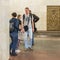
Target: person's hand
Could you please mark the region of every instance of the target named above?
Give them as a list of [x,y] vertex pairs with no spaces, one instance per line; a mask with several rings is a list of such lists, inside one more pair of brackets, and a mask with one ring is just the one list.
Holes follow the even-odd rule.
[[34,32],[34,28],[33,27],[32,32]]
[[22,34],[23,33],[25,32],[23,27],[21,30]]

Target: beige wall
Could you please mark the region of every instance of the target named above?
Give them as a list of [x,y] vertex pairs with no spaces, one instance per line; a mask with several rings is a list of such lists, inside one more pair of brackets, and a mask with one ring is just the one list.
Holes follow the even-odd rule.
[[0,0],[0,60],[8,60],[8,56],[9,56],[8,52],[9,48],[9,34],[8,30],[9,26],[8,28],[9,24],[9,20],[11,16],[10,14],[15,11],[19,14],[23,14],[24,13],[24,9],[26,6],[30,8],[32,11],[32,13],[34,13],[40,17],[40,21],[36,23],[36,25],[39,31],[40,30],[47,30],[47,27],[46,22],[47,24],[46,17],[47,5],[60,5],[60,0]]
[[[8,13],[9,15],[8,11],[8,8],[6,7],[10,7],[8,5],[9,0],[8,2],[1,0],[0,1],[0,60],[8,60],[9,56],[9,39],[8,26],[8,21],[9,23],[8,18]],[[5,4],[4,5],[4,3],[5,3]],[[7,3],[7,4],[6,5],[6,3]]]
[[13,0],[10,0],[10,8],[11,6],[10,12],[16,11],[21,14],[22,14],[24,13],[24,9],[27,5],[32,11],[32,13],[34,13],[40,17],[40,21],[36,23],[36,25],[39,31],[40,30],[47,30],[47,24],[46,19],[47,21],[46,17],[47,9],[47,5],[60,5],[60,0],[18,0],[20,1],[15,0],[11,1]]

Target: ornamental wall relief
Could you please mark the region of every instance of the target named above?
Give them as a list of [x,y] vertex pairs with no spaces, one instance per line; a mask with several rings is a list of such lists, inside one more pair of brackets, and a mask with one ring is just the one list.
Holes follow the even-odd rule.
[[50,31],[60,31],[60,6],[47,6],[47,30]]

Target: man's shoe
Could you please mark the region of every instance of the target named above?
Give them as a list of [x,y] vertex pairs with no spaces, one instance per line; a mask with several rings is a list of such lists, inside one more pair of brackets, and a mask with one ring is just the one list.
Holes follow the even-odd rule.
[[16,53],[12,53],[9,55],[13,56],[17,56],[17,54]]
[[33,51],[33,49],[29,47],[29,51]]

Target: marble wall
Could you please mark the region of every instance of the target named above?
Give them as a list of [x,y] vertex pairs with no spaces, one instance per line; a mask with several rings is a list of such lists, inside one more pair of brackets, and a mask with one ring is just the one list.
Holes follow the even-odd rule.
[[0,0],[0,60],[8,60],[9,56],[9,29],[8,31],[9,24],[9,20],[8,16],[9,12],[8,13],[9,7],[8,9],[9,5],[9,1]]
[[33,14],[34,12],[37,16],[41,17],[40,18],[39,22],[36,23],[36,25],[38,29],[38,30],[42,30],[46,31],[47,29],[47,6],[52,5],[60,5],[60,0],[49,0],[51,1],[47,0],[18,0],[20,1],[15,0],[11,1],[13,0],[10,0],[10,12],[17,11],[18,14],[23,14],[24,13],[24,9],[26,6],[30,8],[32,11]]

